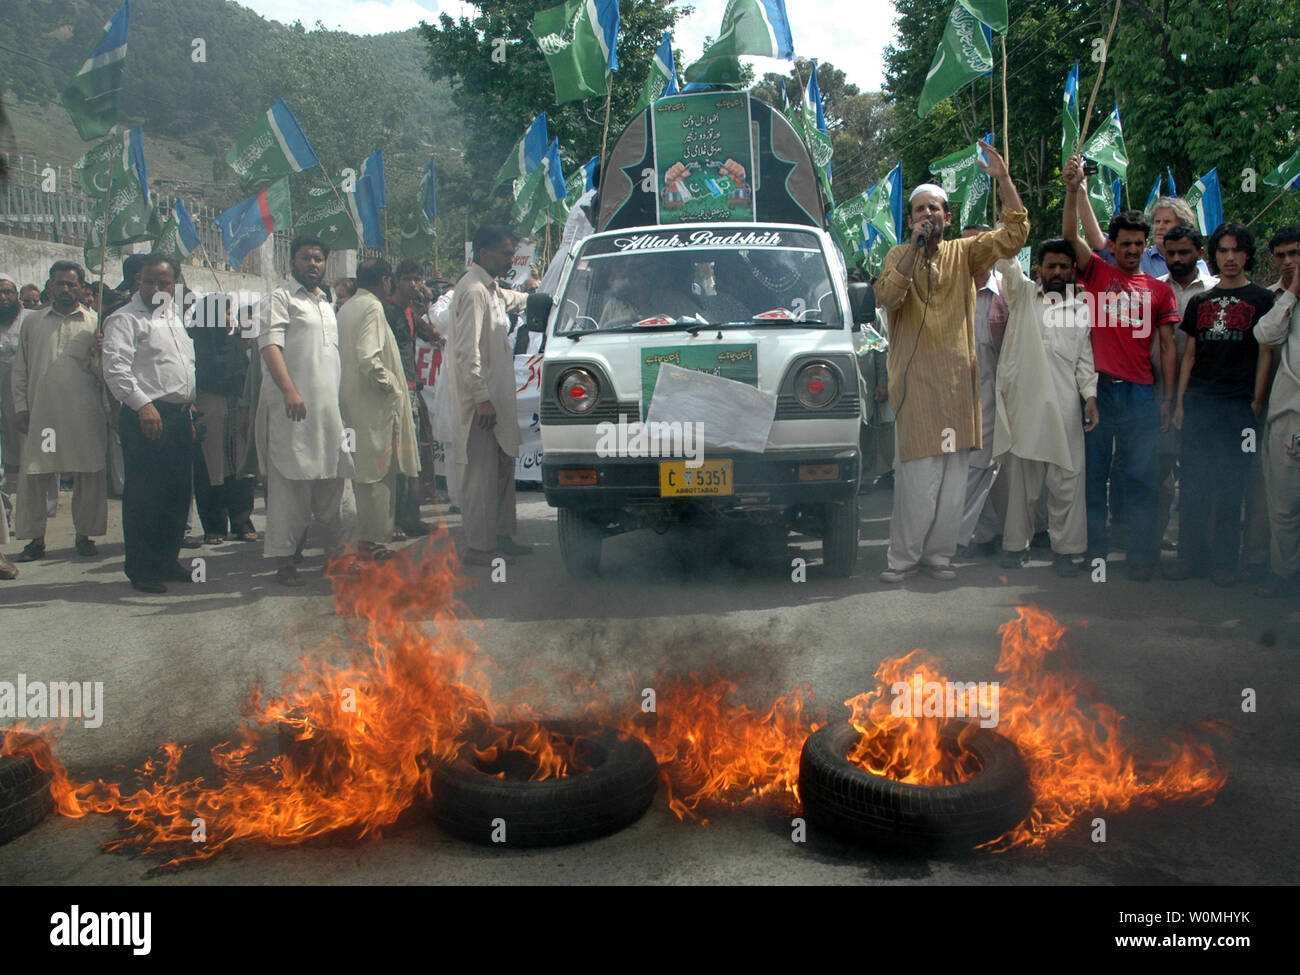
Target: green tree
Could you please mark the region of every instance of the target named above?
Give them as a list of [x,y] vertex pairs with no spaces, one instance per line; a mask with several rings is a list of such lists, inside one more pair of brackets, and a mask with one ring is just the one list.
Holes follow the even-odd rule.
[[[536,11],[556,5],[554,0],[488,1],[477,4],[475,16],[456,19],[442,13],[437,26],[425,22],[420,29],[427,46],[429,76],[452,83],[452,101],[463,118],[467,136],[465,166],[475,177],[458,190],[467,195],[450,199],[452,207],[470,207],[472,223],[508,216],[510,197],[504,189],[489,203],[490,181],[531,120],[546,111],[551,136],[559,139],[566,172],[600,152],[605,119],[603,98],[556,106],[549,68],[528,29]],[[630,117],[664,31],[671,28],[683,11],[671,5],[671,0],[621,0],[617,51],[620,68],[613,76],[609,125],[610,146]]]

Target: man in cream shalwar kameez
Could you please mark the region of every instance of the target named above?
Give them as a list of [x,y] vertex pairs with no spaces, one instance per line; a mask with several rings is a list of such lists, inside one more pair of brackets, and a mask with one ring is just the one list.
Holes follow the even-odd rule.
[[15,536],[32,540],[15,561],[33,561],[44,557],[48,490],[62,472],[73,474],[72,511],[78,555],[97,554],[91,538],[107,533],[106,481],[104,472],[107,443],[107,414],[98,353],[98,316],[79,302],[82,269],[68,262],[55,262],[48,285],[52,304],[26,316],[12,365],[11,387],[17,425],[25,436],[15,512]]
[[1041,284],[1027,278],[1016,259],[998,262],[1009,315],[998,367],[993,454],[1001,459],[1008,484],[1008,507],[1003,536],[1004,568],[1017,568],[1024,563],[1034,530],[1034,511],[1045,484],[1050,536],[1056,571],[1066,578],[1078,574],[1071,557],[1087,551],[1087,530],[1084,479],[1085,447],[1081,397],[1086,401],[1087,430],[1097,426],[1096,379],[1090,337],[1091,318],[1083,294],[1073,295],[1074,258],[1062,240],[1059,250],[1039,250]]
[[267,478],[267,510],[264,555],[279,559],[277,580],[286,585],[301,584],[290,560],[313,517],[324,528],[326,554],[335,554],[342,549],[341,503],[345,481],[355,474],[339,406],[341,371],[337,322],[327,293],[320,289],[327,254],[319,243],[294,240],[291,262],[293,278],[266,298],[258,344],[261,351],[263,376],[255,429],[259,466]]
[[989,269],[997,259],[1016,255],[1029,234],[1028,215],[1004,162],[990,144],[978,143],[989,161],[977,164],[997,182],[1003,206],[1003,227],[971,238],[943,240],[944,230],[953,219],[946,192],[934,183],[916,186],[907,203],[913,240],[890,249],[875,285],[876,302],[890,313],[889,391],[896,418],[895,484],[887,569],[879,576],[883,583],[900,583],[920,567],[942,581],[956,578],[951,562],[957,546],[967,487],[970,449],[982,446],[978,370],[974,332],[976,297],[973,276]]
[[460,502],[467,547],[461,558],[472,564],[489,564],[495,557],[525,554],[532,547],[516,544],[511,537],[516,532],[514,462],[519,446],[513,353],[508,343],[509,317],[526,309],[527,295],[499,288],[496,278],[510,268],[517,241],[507,227],[481,227],[474,239],[474,262],[457,283],[451,309],[452,326],[444,361],[452,399],[449,421],[452,433],[447,459],[458,466]]
[[342,371],[340,405],[344,424],[354,434],[354,486],[362,547],[372,552],[381,551],[394,532],[397,475],[415,477],[419,471],[417,439],[407,394],[407,382],[395,337],[388,325],[382,302],[392,284],[392,270],[386,261],[372,259],[362,263],[357,273],[358,291],[337,314]]

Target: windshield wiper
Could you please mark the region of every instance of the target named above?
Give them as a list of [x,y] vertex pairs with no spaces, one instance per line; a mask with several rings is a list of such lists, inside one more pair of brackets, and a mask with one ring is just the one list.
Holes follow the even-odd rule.
[[817,319],[760,319],[756,318],[745,322],[732,322],[695,325],[685,330],[694,335],[702,330],[715,328],[720,329],[782,328],[801,327],[807,325],[825,326],[830,323]]

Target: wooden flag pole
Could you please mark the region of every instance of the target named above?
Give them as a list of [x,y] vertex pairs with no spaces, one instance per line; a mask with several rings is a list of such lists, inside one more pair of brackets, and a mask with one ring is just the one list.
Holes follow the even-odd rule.
[[607,87],[607,96],[606,100],[604,124],[602,138],[602,145],[600,158],[601,162],[602,182],[605,168],[608,132],[609,128],[612,93],[612,73],[607,71],[606,77]]
[[1262,215],[1284,196],[1288,191],[1284,188],[1257,213],[1246,225],[1248,227],[1252,226]]
[[1002,59],[1002,68],[1001,83],[1003,118],[1003,152],[1005,159],[1010,160],[1009,141],[1009,118],[1007,80],[1007,59],[1006,36],[1002,33],[1000,40]]
[[1097,94],[1101,83],[1111,43],[1119,16],[1122,0],[1116,0],[1115,6],[1102,53],[1098,74],[1091,92],[1079,139],[1080,150],[1085,143]]
[[220,292],[225,293],[225,288],[221,282],[214,264],[211,260],[204,244],[200,241],[199,246],[204,262],[212,274],[217,287]]
[[97,313],[98,322],[97,331],[102,335],[102,314],[107,243],[107,236],[109,221],[109,207],[111,200],[112,174],[112,163],[110,162],[108,178],[108,185],[105,193],[104,218],[104,223],[101,235],[101,247],[99,267],[99,283],[97,301],[98,308]]

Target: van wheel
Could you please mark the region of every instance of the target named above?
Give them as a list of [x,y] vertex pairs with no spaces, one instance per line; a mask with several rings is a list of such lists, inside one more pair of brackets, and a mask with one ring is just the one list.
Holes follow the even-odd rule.
[[824,506],[823,517],[824,524],[822,547],[822,553],[825,570],[831,577],[846,578],[852,576],[858,552],[859,526],[857,496],[841,503],[829,503]]
[[577,509],[562,506],[558,511],[558,530],[560,550],[567,571],[572,578],[589,578],[597,574],[599,567],[603,534],[598,526],[583,516]]

